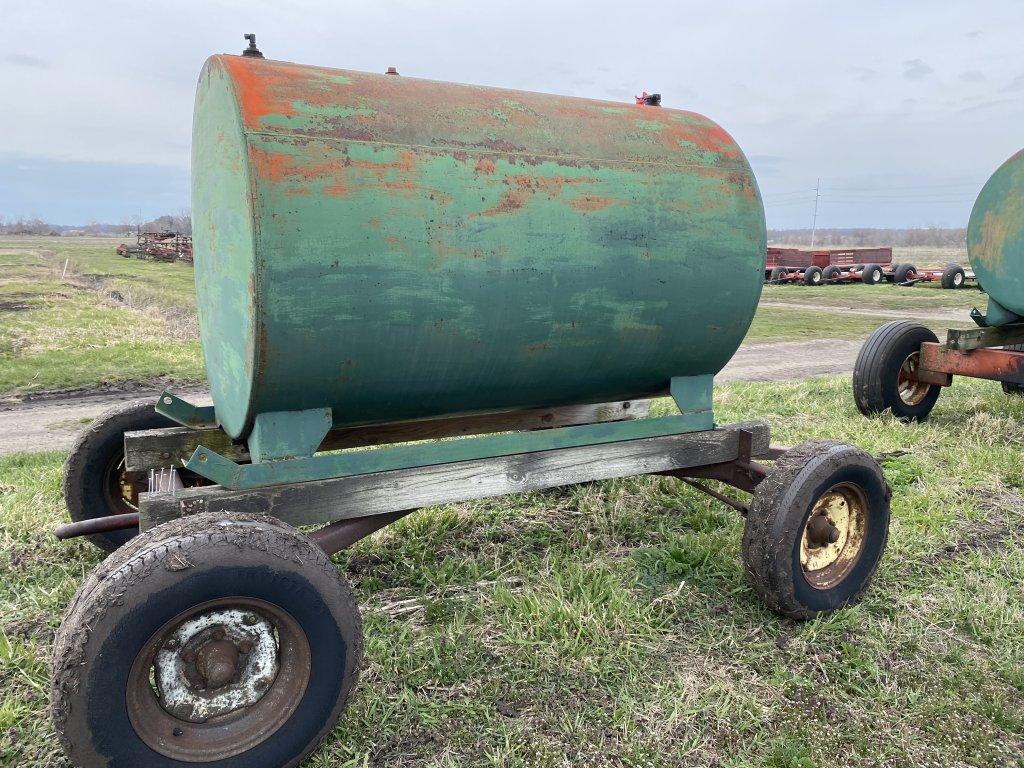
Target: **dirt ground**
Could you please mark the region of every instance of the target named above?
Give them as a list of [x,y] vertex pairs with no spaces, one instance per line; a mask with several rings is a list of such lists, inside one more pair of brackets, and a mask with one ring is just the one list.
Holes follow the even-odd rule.
[[[117,404],[139,398],[149,397],[155,400],[162,390],[131,390],[112,392],[84,392],[67,395],[45,396],[19,403],[0,403],[0,456],[21,452],[32,452],[44,450],[68,450],[80,430],[100,413]],[[194,402],[202,403],[207,394],[201,390],[175,389],[182,394],[188,394]]]
[[[138,398],[159,396],[160,391],[133,390],[38,397],[21,403],[0,404],[0,456],[25,451],[52,450],[67,450],[77,434],[87,423],[105,410],[119,403]],[[795,381],[823,375],[840,375],[850,373],[861,342],[833,340],[828,343],[828,355],[823,355],[821,341],[766,343],[742,347],[715,380],[721,382],[742,380],[751,381]],[[206,394],[201,390],[180,390],[198,401]]]

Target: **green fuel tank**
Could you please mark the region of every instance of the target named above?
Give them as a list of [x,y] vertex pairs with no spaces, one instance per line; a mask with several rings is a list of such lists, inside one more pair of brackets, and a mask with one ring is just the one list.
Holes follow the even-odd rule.
[[199,78],[194,115],[192,163],[195,271],[203,355],[219,423],[232,438],[246,438],[257,414],[331,407],[335,426],[635,398],[664,393],[672,377],[715,375],[735,353],[753,317],[762,287],[766,237],[762,200],[749,164],[734,140],[720,126],[693,112],[291,64],[243,56],[220,55],[209,58]]
[[980,284],[989,296],[987,324],[996,325],[1019,321],[1024,315],[1024,149],[1005,162],[985,184],[974,205],[969,222],[967,234],[967,248],[971,265]]

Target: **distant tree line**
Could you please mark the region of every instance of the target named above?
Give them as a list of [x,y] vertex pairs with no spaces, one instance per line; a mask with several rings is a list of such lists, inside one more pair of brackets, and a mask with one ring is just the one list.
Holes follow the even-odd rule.
[[51,224],[36,216],[24,216],[13,218],[0,217],[0,235],[23,235],[88,236],[103,235],[125,236],[133,234],[138,230],[145,231],[171,231],[181,234],[191,235],[192,231],[190,214],[187,210],[174,214],[166,214],[149,221],[144,221],[138,216],[126,217],[120,224],[93,222],[83,225],[67,225]]
[[[924,246],[937,247],[961,247],[965,245],[966,230],[962,228],[950,228],[930,227],[928,228],[837,228],[817,229],[814,236],[814,245],[824,247],[892,246],[899,247]],[[811,240],[811,229],[772,229],[768,231],[768,244],[809,245]]]
[[141,224],[141,231],[171,231],[179,234],[192,235],[191,215],[187,210],[177,214],[171,214],[160,216],[153,220]]

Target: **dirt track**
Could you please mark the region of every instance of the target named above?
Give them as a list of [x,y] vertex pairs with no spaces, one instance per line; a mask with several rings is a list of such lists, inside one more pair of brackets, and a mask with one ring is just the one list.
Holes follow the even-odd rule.
[[[158,397],[160,390],[127,392],[78,393],[73,395],[38,399],[19,404],[0,404],[0,456],[12,453],[68,449],[84,423],[117,403],[141,397]],[[824,375],[843,375],[851,371],[860,343],[847,341],[830,341],[825,355],[820,341],[782,342],[745,346],[740,349],[716,380],[722,382],[741,380],[756,381],[776,381],[799,380]],[[192,394],[193,399],[200,400],[201,390],[180,390]]]
[[[107,409],[119,403],[143,397],[150,397],[155,400],[162,390],[136,390],[127,392],[77,393],[73,395],[45,397],[18,404],[0,404],[0,455],[24,451],[31,452],[68,449],[85,422],[94,418]],[[202,401],[202,391],[184,388],[176,391],[190,394],[191,399]]]

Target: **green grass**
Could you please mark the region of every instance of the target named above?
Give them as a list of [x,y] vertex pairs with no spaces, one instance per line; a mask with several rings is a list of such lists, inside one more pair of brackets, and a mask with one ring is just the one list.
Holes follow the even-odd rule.
[[919,310],[925,312],[940,310],[952,313],[962,312],[966,316],[970,309],[976,306],[984,307],[988,298],[974,287],[957,290],[945,290],[937,283],[921,283],[909,288],[897,286],[887,283],[871,286],[860,283],[807,286],[800,284],[765,285],[762,294],[762,301],[783,302],[797,304],[833,305],[837,308],[850,307],[869,309],[910,311]]
[[[863,603],[808,624],[782,620],[765,610],[747,585],[738,557],[742,520],[724,506],[667,477],[622,480],[420,511],[335,559],[356,587],[365,618],[366,658],[361,684],[343,721],[307,766],[498,766],[1006,766],[1024,763],[1024,454],[1024,400],[1004,396],[995,383],[959,380],[943,394],[929,423],[907,427],[888,418],[864,420],[852,406],[848,379],[826,379],[797,384],[733,384],[717,390],[717,420],[766,419],[782,445],[823,437],[854,442],[883,460],[894,493],[890,548]],[[47,658],[61,612],[85,573],[101,559],[87,543],[58,544],[47,533],[64,515],[59,489],[60,453],[0,458],[0,752],[10,765],[61,766],[46,711]]]
[[123,238],[101,237],[0,237],[0,252],[8,250],[34,251],[51,257],[62,269],[65,259],[69,259],[69,267],[87,278],[92,277],[102,278],[110,287],[132,297],[137,305],[156,304],[164,308],[186,308],[194,312],[195,306],[194,275],[193,268],[185,264],[173,264],[119,257],[114,251],[120,242],[134,242],[134,236]]
[[[794,307],[760,306],[744,340],[745,344],[785,341],[821,340],[825,343],[830,340],[863,340],[879,327],[890,320],[903,318],[885,314],[884,309],[879,309],[878,315],[870,314],[831,312]],[[945,338],[945,330],[949,328],[966,328],[974,325],[965,312],[963,320],[922,319],[918,321],[933,329],[940,338]]]
[[114,253],[116,241],[106,238],[0,239],[0,395],[17,396],[35,392],[67,390],[128,382],[187,382],[203,380],[203,371],[196,327],[192,268],[183,265],[125,260]]

